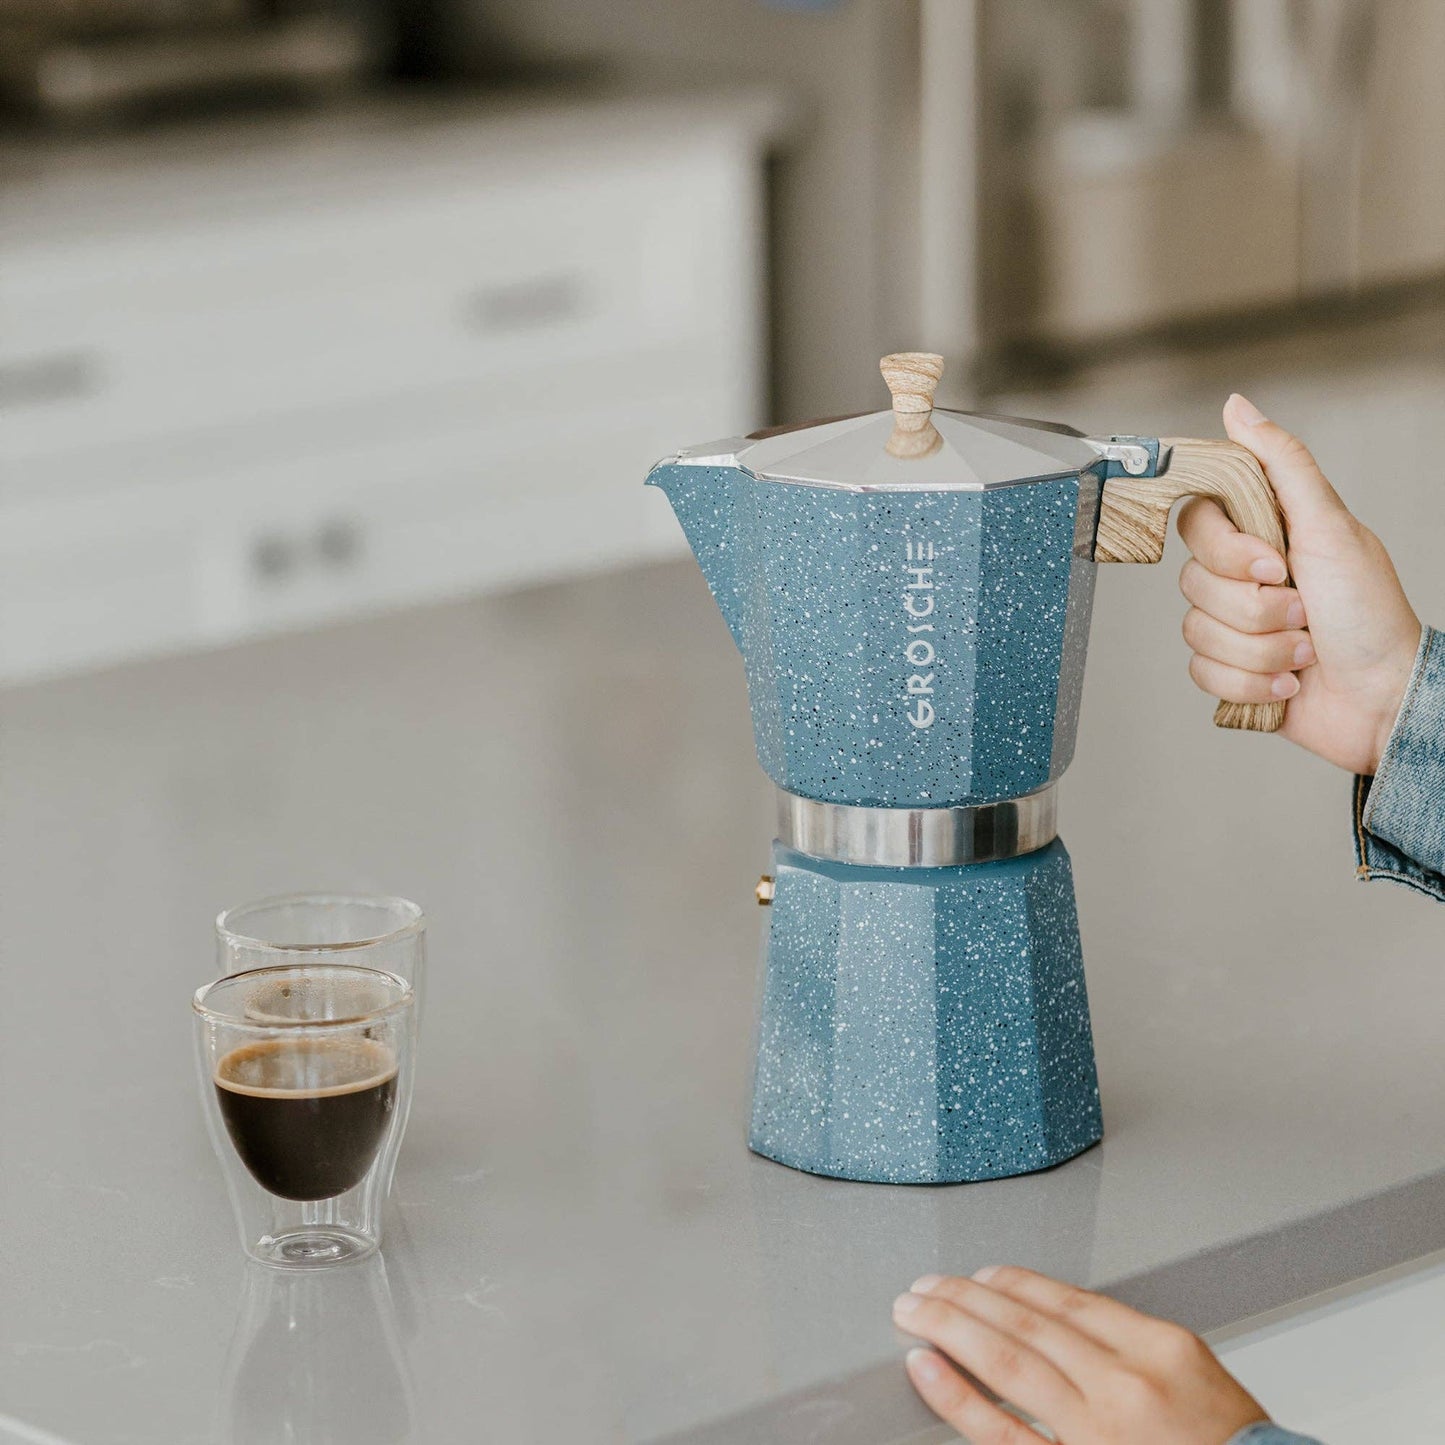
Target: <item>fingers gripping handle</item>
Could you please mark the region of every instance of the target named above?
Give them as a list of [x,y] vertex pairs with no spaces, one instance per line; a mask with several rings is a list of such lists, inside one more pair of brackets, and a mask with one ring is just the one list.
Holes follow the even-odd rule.
[[[1216,500],[1239,530],[1258,537],[1286,557],[1284,520],[1273,492],[1257,459],[1245,448],[1229,441],[1163,438],[1160,452],[1169,458],[1165,469],[1158,476],[1110,476],[1103,485],[1094,557],[1097,562],[1157,562],[1162,558],[1171,508],[1182,496],[1197,495]],[[1283,724],[1285,702],[1239,703],[1220,701],[1213,720],[1218,727],[1271,732]]]

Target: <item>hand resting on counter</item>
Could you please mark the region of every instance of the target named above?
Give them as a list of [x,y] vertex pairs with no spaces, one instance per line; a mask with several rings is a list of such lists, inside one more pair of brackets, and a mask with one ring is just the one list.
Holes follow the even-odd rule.
[[1060,1445],[1268,1445],[1304,1441],[1270,1425],[1265,1411],[1222,1366],[1205,1343],[1186,1329],[1141,1313],[1118,1302],[1015,1266],[982,1268],[972,1278],[925,1276],[895,1302],[893,1317],[899,1328],[934,1347],[913,1349],[906,1358],[909,1377],[927,1405],[975,1445],[1039,1445],[1041,1436],[964,1375],[958,1365],[995,1395],[1020,1407],[1048,1428]]

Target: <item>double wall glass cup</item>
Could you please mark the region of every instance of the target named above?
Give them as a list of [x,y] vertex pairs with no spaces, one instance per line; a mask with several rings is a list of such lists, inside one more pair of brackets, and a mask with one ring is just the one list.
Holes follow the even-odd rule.
[[317,962],[277,964],[224,977],[197,991],[193,1001],[197,1063],[204,1110],[247,1254],[267,1264],[295,1268],[322,1267],[369,1255],[381,1244],[382,1216],[410,1104],[416,1027],[415,997],[409,982],[391,973],[345,964]]
[[426,921],[421,907],[403,898],[325,893],[310,893],[268,898],[226,910],[216,920],[218,974],[227,975],[280,963],[330,961],[374,968],[404,978],[422,999]]

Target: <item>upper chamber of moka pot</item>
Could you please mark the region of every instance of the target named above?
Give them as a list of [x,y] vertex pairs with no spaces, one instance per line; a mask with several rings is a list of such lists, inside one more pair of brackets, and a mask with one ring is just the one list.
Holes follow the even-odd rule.
[[1140,471],[1152,461],[1134,439],[1091,440],[1062,425],[931,408],[941,359],[911,352],[883,362],[895,409],[689,448],[659,463],[647,480],[665,490],[744,659],[759,761],[778,787],[820,801],[875,807],[954,807],[1019,797],[1057,780],[1073,754],[1096,566],[1092,559],[1102,479],[1122,455]]

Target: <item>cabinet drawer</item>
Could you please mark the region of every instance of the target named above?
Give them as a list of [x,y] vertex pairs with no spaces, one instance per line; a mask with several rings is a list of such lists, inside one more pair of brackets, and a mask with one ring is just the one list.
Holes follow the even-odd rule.
[[[154,484],[115,495],[28,504],[11,512],[0,540],[0,682],[16,682],[131,658],[235,641],[404,606],[556,580],[571,574],[681,552],[682,538],[662,494],[641,485],[648,465],[681,435],[702,435],[722,417],[743,425],[755,406],[749,389],[710,378],[707,383],[579,413],[567,428],[538,436],[534,427],[503,434],[459,410],[451,424],[395,436],[388,446],[365,445],[219,476],[206,485]],[[683,372],[708,370],[702,357]]]
[[463,388],[485,409],[488,378],[534,373],[543,391],[548,368],[666,342],[707,328],[708,309],[734,269],[712,222],[730,188],[717,183],[716,166],[735,164],[722,154],[638,173],[636,168],[549,175],[511,184],[505,192],[424,194],[402,206],[388,196],[327,211],[261,218],[213,235],[166,234],[103,249],[9,256],[0,301],[6,320],[0,339],[0,386],[6,454],[13,460],[92,449],[160,434],[175,436],[243,423],[252,428],[295,414],[428,389]]
[[641,484],[647,468],[676,435],[701,434],[719,416],[744,411],[746,400],[712,387],[648,397],[643,403],[574,418],[565,431],[505,441],[474,424],[397,441],[395,447],[310,461],[304,489],[292,482],[295,465],[251,478],[248,507],[212,558],[208,574],[213,628],[231,636],[247,636],[494,589],[542,584],[571,574],[681,551],[682,538],[661,495]]

